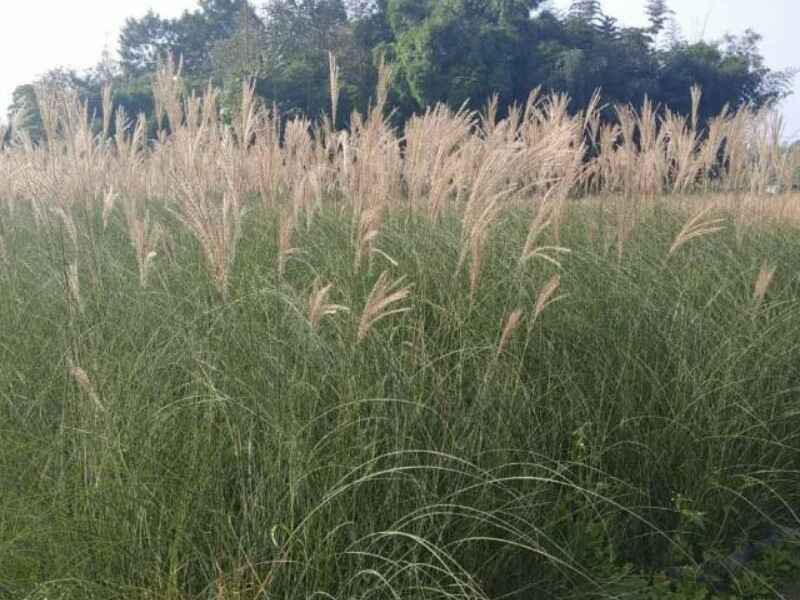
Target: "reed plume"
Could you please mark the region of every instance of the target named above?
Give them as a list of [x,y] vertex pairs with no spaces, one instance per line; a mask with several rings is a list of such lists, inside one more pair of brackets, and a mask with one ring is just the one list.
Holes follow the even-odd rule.
[[516,309],[505,318],[501,324],[501,335],[496,352],[496,358],[503,354],[513,334],[519,327],[523,318],[523,314],[521,309]]
[[341,312],[349,312],[349,308],[343,305],[330,303],[326,301],[333,286],[332,282],[322,287],[320,279],[316,277],[308,302],[308,309],[307,314],[308,320],[313,330],[318,330],[322,319],[327,316],[333,316]]
[[546,308],[546,307],[557,301],[560,297],[553,297],[558,290],[561,282],[560,275],[556,274],[551,277],[541,289],[536,300],[532,322],[536,322],[536,321]]
[[684,245],[691,240],[718,232],[725,228],[721,224],[726,220],[722,218],[710,219],[703,219],[711,210],[711,206],[700,211],[688,220],[675,238],[667,254],[668,258],[672,256]]
[[762,306],[766,293],[773,279],[775,273],[775,269],[770,269],[766,260],[765,260],[758,274],[754,283],[753,302],[756,310]]
[[403,313],[412,310],[408,307],[389,308],[408,298],[411,293],[411,286],[402,287],[405,276],[391,282],[389,272],[383,271],[373,286],[361,315],[357,332],[357,341],[361,342],[366,338],[375,323],[390,316]]

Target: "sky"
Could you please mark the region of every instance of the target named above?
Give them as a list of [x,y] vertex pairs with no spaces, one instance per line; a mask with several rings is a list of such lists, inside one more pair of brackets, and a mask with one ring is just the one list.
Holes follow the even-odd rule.
[[1,0],[3,26],[0,35],[0,117],[5,118],[6,109],[10,104],[13,90],[19,85],[27,83],[51,69],[60,66],[81,70],[97,65],[105,47],[116,50],[119,32],[128,16],[141,17],[151,8],[163,16],[174,17],[196,6],[195,0],[79,0],[75,2],[60,0]]
[[[57,66],[83,69],[96,65],[105,47],[115,50],[119,31],[128,16],[142,16],[150,7],[164,16],[177,16],[196,5],[195,0],[82,0],[78,3],[61,0],[2,0],[4,26],[0,38],[0,116],[4,117],[14,88]],[[794,27],[800,20],[800,0],[669,0],[686,37],[689,41],[717,39],[726,33],[740,33],[749,26],[765,36],[760,48],[770,68],[800,67],[800,38]],[[645,24],[644,0],[603,0],[604,11],[627,25]],[[783,110],[787,125],[785,134],[788,139],[800,139],[800,75],[795,81],[795,95],[784,103]],[[570,5],[570,0],[551,0],[558,8]]]

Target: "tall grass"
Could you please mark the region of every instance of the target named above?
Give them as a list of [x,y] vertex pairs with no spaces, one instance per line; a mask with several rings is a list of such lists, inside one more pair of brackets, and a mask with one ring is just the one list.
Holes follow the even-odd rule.
[[793,159],[775,145],[773,116],[746,110],[721,117],[701,133],[695,121],[646,106],[640,111],[619,107],[619,125],[599,124],[598,103],[571,115],[566,97],[538,97],[499,120],[491,104],[482,116],[436,107],[410,121],[403,135],[389,127],[383,92],[368,115],[353,117],[349,132],[297,118],[285,124],[244,88],[242,109],[229,126],[220,119],[212,90],[201,99],[183,94],[178,66],[165,65],[156,82],[160,136],[149,144],[143,120],[105,114],[96,129],[78,100],[41,89],[47,144],[33,146],[22,131],[0,154],[0,428],[0,593],[13,598],[506,598],[653,597],[658,573],[710,564],[765,528],[798,528],[800,425],[799,235],[793,195],[766,196]]

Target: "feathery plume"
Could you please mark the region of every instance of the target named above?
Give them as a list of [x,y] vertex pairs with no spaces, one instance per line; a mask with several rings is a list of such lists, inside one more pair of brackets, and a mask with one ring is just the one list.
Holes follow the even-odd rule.
[[340,92],[339,85],[339,70],[336,57],[333,53],[329,51],[329,67],[331,111],[331,127],[334,131],[336,129],[337,113]]
[[505,350],[513,334],[518,328],[522,321],[523,315],[521,309],[516,309],[502,322],[501,335],[496,353],[496,357],[499,357]]
[[110,186],[104,195],[103,200],[102,216],[103,230],[107,229],[109,217],[115,205],[116,195],[112,186]]
[[297,252],[297,248],[292,247],[292,237],[295,225],[295,220],[292,211],[286,209],[281,216],[278,232],[278,273],[280,277],[284,276],[287,262],[290,256]]
[[552,298],[560,286],[560,275],[555,273],[542,288],[538,294],[534,309],[533,322],[535,322],[545,309],[549,305],[558,300],[561,296],[554,298]]
[[775,269],[770,269],[766,260],[765,260],[755,280],[754,287],[753,301],[756,309],[760,308],[763,303],[767,290],[771,283],[775,273]]
[[326,316],[332,316],[342,312],[349,312],[349,308],[343,305],[337,304],[332,304],[327,302],[327,297],[334,284],[329,284],[322,286],[319,278],[316,278],[308,302],[308,319],[312,329],[316,331],[319,327],[322,318]]
[[690,218],[678,234],[670,248],[667,256],[668,258],[675,254],[682,246],[691,240],[700,237],[712,234],[723,230],[724,226],[720,225],[725,221],[721,218],[703,220],[703,217],[714,207],[710,206],[697,213],[694,217]]
[[402,277],[390,283],[390,277],[388,272],[384,270],[378,278],[369,295],[360,319],[357,335],[357,341],[360,342],[364,340],[375,323],[389,316],[410,311],[409,307],[389,309],[390,306],[408,298],[411,292],[411,286],[400,287],[406,278]]
[[69,375],[75,382],[83,394],[93,403],[95,407],[104,412],[105,408],[100,400],[99,396],[91,380],[85,370],[80,367],[74,365],[69,367]]
[[78,267],[77,262],[72,262],[66,266],[65,279],[65,283],[66,287],[68,304],[70,309],[77,306],[78,312],[83,313],[83,305],[80,290]]

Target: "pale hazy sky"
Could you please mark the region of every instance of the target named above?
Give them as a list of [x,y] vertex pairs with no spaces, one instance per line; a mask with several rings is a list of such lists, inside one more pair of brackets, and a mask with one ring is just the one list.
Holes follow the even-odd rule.
[[197,6],[194,0],[0,0],[0,12],[4,24],[0,33],[0,117],[4,118],[14,87],[28,82],[52,68],[59,66],[72,67],[80,70],[97,65],[106,44],[115,51],[119,32],[127,17],[144,15],[150,7],[164,16],[178,16],[185,10]]
[[[83,69],[96,64],[105,45],[115,48],[119,30],[127,16],[140,16],[150,8],[166,16],[175,16],[195,6],[195,0],[81,0],[69,2],[62,0],[0,0],[4,25],[0,37],[0,116],[4,116],[14,88],[59,65]],[[727,32],[740,33],[748,26],[763,34],[762,51],[769,66],[773,68],[800,67],[800,37],[795,29],[800,20],[800,0],[669,0],[688,39],[715,39]],[[626,24],[635,25],[644,23],[643,0],[603,0],[604,10]],[[795,95],[786,102],[784,109],[787,122],[787,138],[800,139],[800,76],[795,81]],[[554,0],[557,7],[569,6],[571,0]]]

